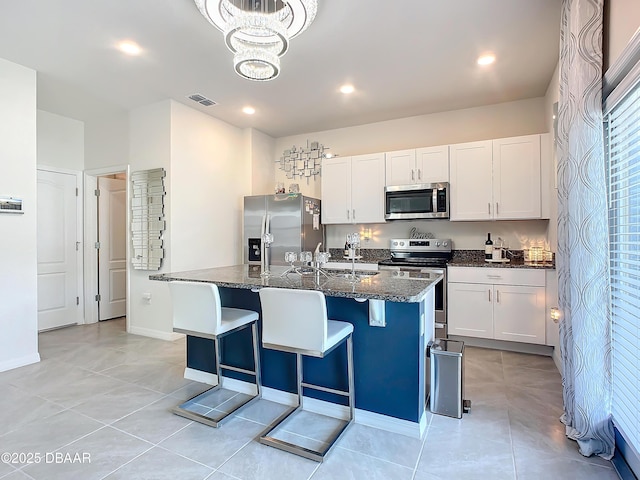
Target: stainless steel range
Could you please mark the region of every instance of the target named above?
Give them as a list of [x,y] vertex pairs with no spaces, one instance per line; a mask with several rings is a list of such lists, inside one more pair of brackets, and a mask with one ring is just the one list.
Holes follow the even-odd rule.
[[412,279],[412,274],[428,271],[443,274],[443,281],[435,286],[435,308],[436,338],[447,338],[447,321],[446,306],[447,302],[446,287],[446,266],[452,255],[451,239],[390,239],[391,258],[379,262],[379,270],[394,270],[393,275],[402,278]]

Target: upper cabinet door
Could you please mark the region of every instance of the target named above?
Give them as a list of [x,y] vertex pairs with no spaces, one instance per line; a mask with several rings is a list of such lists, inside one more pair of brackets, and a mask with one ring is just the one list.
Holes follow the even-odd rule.
[[417,183],[440,183],[449,181],[449,146],[438,146],[436,147],[416,148],[416,161]]
[[493,140],[493,180],[494,190],[493,195],[495,219],[518,219],[541,218],[541,150],[540,135],[525,136]]
[[352,177],[351,176],[351,157],[335,157],[330,159],[324,159],[322,163],[321,188],[322,196],[321,216],[323,224],[339,224],[352,223],[351,190]]
[[417,178],[416,159],[416,150],[412,149],[389,152],[385,153],[386,175],[386,181],[385,185],[389,186],[394,185],[403,185],[420,183]]
[[494,212],[492,190],[492,141],[483,141],[450,145],[450,220],[484,220],[493,218]]
[[352,181],[351,200],[352,211],[351,216],[352,223],[384,223],[384,197],[385,175],[385,154],[379,153],[365,155],[353,156],[351,162],[351,177]]

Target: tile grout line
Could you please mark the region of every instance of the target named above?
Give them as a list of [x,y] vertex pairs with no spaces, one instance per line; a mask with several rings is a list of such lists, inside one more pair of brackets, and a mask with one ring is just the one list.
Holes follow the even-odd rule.
[[422,457],[427,440],[429,432],[431,428],[431,423],[433,418],[433,414],[431,412],[431,416],[425,430],[424,437],[422,441],[421,448],[417,459],[416,460],[411,479],[415,480],[418,470],[418,466]]

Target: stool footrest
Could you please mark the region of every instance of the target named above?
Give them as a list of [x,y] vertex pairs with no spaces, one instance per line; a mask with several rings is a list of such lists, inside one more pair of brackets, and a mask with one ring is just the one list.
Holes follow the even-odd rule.
[[214,427],[218,427],[231,418],[232,414],[239,412],[242,409],[250,405],[261,398],[261,394],[250,396],[244,401],[228,412],[219,412],[223,415],[215,417],[187,410],[184,406],[189,403],[197,403],[198,398],[202,397],[221,389],[221,385],[219,384],[193,397],[172,409],[172,412],[177,415]]
[[340,428],[326,443],[326,447],[321,450],[315,450],[293,443],[272,437],[271,434],[277,429],[291,416],[297,412],[302,411],[302,407],[293,407],[276,419],[266,432],[260,436],[259,441],[260,443],[280,449],[321,463],[337,441],[346,430],[353,422],[353,418],[345,422],[345,425]]
[[220,368],[233,371],[250,375],[255,376],[256,376],[256,372],[255,370],[251,370],[243,369],[241,368],[220,363]]
[[316,390],[349,397],[348,396],[351,394],[347,391],[343,391],[330,388],[317,385],[311,384],[304,382],[302,382],[301,385],[303,387],[310,388]]

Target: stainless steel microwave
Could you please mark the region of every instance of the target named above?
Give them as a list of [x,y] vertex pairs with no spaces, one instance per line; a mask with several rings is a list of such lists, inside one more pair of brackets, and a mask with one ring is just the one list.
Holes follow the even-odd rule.
[[449,218],[449,184],[445,182],[441,183],[390,186],[385,187],[385,219],[390,220],[401,220],[442,218]]

